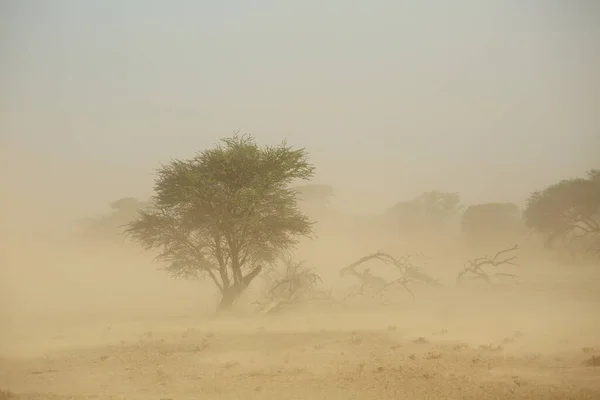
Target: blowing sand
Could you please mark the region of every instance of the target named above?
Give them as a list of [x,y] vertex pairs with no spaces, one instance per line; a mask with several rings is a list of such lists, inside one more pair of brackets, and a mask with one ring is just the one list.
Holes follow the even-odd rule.
[[408,297],[402,305],[385,306],[375,305],[330,308],[316,307],[285,312],[278,315],[234,315],[213,317],[153,315],[64,318],[13,319],[3,334],[0,368],[0,388],[6,391],[3,398],[42,399],[407,399],[600,399],[600,315],[594,290],[567,297],[567,291],[459,291],[449,289],[435,295],[421,293],[421,300]]

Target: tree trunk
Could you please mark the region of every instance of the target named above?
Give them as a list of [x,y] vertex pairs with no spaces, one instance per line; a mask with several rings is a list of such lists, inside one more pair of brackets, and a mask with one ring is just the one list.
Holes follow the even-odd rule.
[[232,308],[236,301],[239,297],[246,289],[251,282],[262,270],[262,266],[258,266],[253,270],[245,277],[241,275],[241,269],[239,273],[239,277],[234,281],[233,285],[227,287],[222,290],[222,298],[219,304],[218,309],[219,311],[228,310]]
[[220,302],[218,306],[218,311],[225,311],[231,309],[242,292],[241,286],[235,284],[222,291],[222,297]]

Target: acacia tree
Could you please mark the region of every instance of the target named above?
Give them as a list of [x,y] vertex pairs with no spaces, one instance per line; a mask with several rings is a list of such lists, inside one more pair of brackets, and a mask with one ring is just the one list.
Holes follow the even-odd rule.
[[449,218],[457,214],[462,208],[459,193],[451,193],[436,190],[423,193],[410,201],[399,202],[387,211],[386,216],[395,223],[399,223],[402,230],[410,231],[424,227],[438,227]]
[[580,178],[564,180],[552,185],[541,191],[536,191],[529,197],[523,217],[527,226],[541,233],[547,235],[546,246],[550,247],[559,239],[575,240],[580,242],[585,239],[596,251],[600,237],[600,171],[592,170],[587,173],[587,178]]
[[296,245],[298,237],[311,235],[311,222],[298,209],[295,191],[289,185],[296,179],[310,179],[315,169],[307,160],[305,149],[293,149],[284,142],[276,147],[259,147],[250,135],[237,135],[223,140],[215,149],[205,150],[189,160],[176,160],[159,169],[154,188],[155,194],[151,202],[153,209],[139,212],[139,217],[130,223],[127,232],[147,249],[159,250],[158,260],[166,262],[166,269],[174,278],[199,279],[208,277],[218,288],[222,296],[219,309],[230,308],[238,297],[261,271],[276,262],[278,255]]

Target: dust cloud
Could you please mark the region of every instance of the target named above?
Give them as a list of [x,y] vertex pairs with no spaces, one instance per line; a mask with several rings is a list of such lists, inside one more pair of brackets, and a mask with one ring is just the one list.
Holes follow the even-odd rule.
[[[401,395],[417,398],[598,398],[598,369],[587,365],[599,349],[600,318],[598,314],[600,274],[597,267],[567,266],[553,253],[543,249],[538,239],[526,235],[513,238],[520,243],[519,266],[508,269],[519,274],[522,284],[491,290],[488,286],[456,287],[454,281],[465,261],[500,248],[466,245],[454,220],[445,229],[400,236],[381,209],[362,215],[338,211],[333,207],[309,211],[317,221],[314,239],[302,241],[293,257],[315,268],[332,297],[340,300],[356,282],[352,277],[340,276],[339,270],[363,256],[381,250],[396,257],[421,252],[428,256],[422,267],[445,287],[410,286],[414,296],[403,290],[393,292],[391,303],[376,297],[361,296],[332,305],[308,305],[271,314],[257,313],[253,302],[263,293],[260,278],[241,298],[235,311],[225,315],[214,313],[219,296],[209,283],[173,280],[153,262],[153,256],[127,241],[82,240],[80,220],[97,206],[74,204],[67,175],[50,182],[29,162],[17,165],[27,156],[12,157],[11,176],[3,202],[2,246],[2,315],[0,387],[24,398],[139,398],[314,398],[396,398]],[[375,264],[368,264],[373,274],[393,280],[393,272]],[[105,193],[102,198],[118,199],[119,193]],[[95,214],[107,213],[106,207],[97,207]]]
[[[458,192],[464,206],[491,202],[512,203],[522,209],[530,192],[599,167],[600,2],[529,2],[509,1],[432,4],[416,2],[260,2],[186,2],[130,1],[117,4],[69,1],[47,2],[0,1],[0,249],[0,398],[45,399],[600,399],[600,270],[598,262],[579,266],[562,253],[543,248],[542,239],[523,228],[500,240],[473,244],[460,232],[461,212],[435,228],[416,230],[393,219],[392,206],[428,191]],[[215,313],[220,297],[211,282],[174,280],[158,267],[153,254],[116,235],[109,240],[83,238],[83,220],[109,214],[111,202],[129,196],[143,201],[152,195],[153,171],[163,163],[213,146],[236,129],[252,133],[260,144],[274,145],[286,138],[293,147],[305,147],[318,172],[313,183],[330,184],[336,193],[326,208],[302,204],[315,224],[315,238],[301,241],[292,256],[316,272],[319,301],[262,303],[271,288],[267,275],[256,279],[229,313]],[[479,281],[457,286],[457,274],[474,258],[488,256],[519,243],[517,264],[489,268],[509,275],[492,286]],[[359,272],[343,274],[342,269],[378,250],[399,260],[406,256],[438,284],[396,282],[398,269],[377,259],[363,263]],[[380,284],[380,290],[361,293],[358,275]]]

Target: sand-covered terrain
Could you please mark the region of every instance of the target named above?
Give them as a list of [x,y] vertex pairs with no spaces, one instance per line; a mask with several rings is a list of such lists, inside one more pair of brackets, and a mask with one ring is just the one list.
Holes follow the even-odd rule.
[[501,0],[460,2],[378,1],[54,1],[0,0],[0,399],[243,400],[600,399],[600,15],[600,0],[564,1]]
[[3,335],[3,352],[0,364],[0,388],[6,391],[3,398],[46,399],[421,399],[600,399],[600,314],[593,290],[567,298],[565,292],[520,292],[458,291],[454,289],[426,300],[411,299],[402,305],[322,308],[288,311],[279,315],[173,316],[104,317],[90,316],[73,319],[13,320]]

